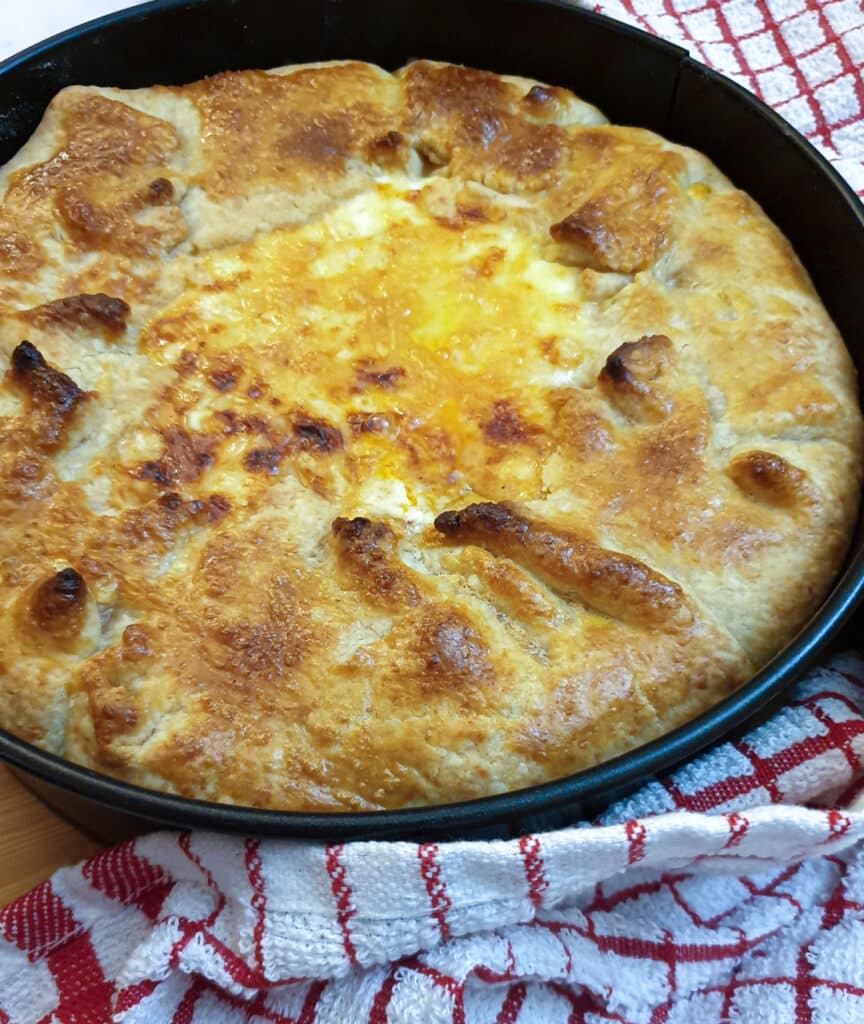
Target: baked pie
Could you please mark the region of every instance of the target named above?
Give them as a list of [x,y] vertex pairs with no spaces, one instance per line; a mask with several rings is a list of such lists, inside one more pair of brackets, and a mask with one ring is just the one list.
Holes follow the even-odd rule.
[[33,138],[3,170],[0,212],[0,637],[0,726],[48,751],[136,784],[194,797],[271,808],[326,811],[394,808],[469,800],[561,777],[660,736],[721,700],[782,648],[823,599],[849,544],[862,478],[862,422],[852,361],[793,250],[757,205],[698,153],[637,128],[616,126],[565,89],[463,67],[418,60],[393,74],[356,61],[224,74],[178,88],[67,88],[54,99]]

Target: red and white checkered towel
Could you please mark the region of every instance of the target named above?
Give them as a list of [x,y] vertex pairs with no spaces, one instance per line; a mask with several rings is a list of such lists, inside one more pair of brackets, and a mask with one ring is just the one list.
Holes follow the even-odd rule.
[[[64,870],[0,912],[0,1024],[395,1024],[565,1024],[721,1024],[862,1024],[864,1020],[864,661],[849,654],[797,687],[785,709],[742,741],[727,744],[580,827],[506,842],[428,844],[364,843],[330,846],[198,835],[155,834],[99,855],[81,866]],[[864,5],[852,0],[613,0],[592,6],[665,36],[759,93],[824,150],[859,192],[864,194]]]
[[578,0],[579,5],[616,17],[686,48],[695,58],[724,73],[774,107],[831,160],[860,196],[864,194],[864,4],[859,0],[607,0],[601,3]]

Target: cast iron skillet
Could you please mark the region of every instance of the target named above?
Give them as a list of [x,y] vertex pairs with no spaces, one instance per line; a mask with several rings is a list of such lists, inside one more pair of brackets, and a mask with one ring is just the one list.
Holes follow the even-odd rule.
[[[860,275],[864,262],[864,213],[854,194],[813,148],[776,114],[730,81],[690,59],[684,50],[598,15],[577,10],[561,0],[444,0],[416,5],[399,0],[299,0],[281,5],[268,0],[157,0],[65,32],[0,65],[0,163],[12,157],[35,128],[49,100],[64,85],[75,83],[136,87],[187,82],[221,70],[340,58],[366,59],[392,69],[419,55],[519,74],[568,87],[603,110],[613,122],[643,126],[704,152],[738,185],[753,195],[792,241],[861,370],[864,366],[864,303]],[[80,818],[86,809],[118,812],[167,826],[322,839],[511,835],[560,825],[590,814],[709,745],[754,722],[836,639],[864,592],[864,547],[861,522],[845,572],[820,610],[799,636],[749,683],[698,719],[639,749],[562,780],[497,797],[444,806],[388,812],[327,814],[290,813],[208,803],[144,790],[80,768],[0,731],[0,756],[25,773],[60,807]]]

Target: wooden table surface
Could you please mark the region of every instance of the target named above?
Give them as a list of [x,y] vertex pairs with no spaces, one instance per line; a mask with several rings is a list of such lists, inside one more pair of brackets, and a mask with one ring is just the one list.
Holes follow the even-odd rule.
[[0,907],[45,879],[57,868],[74,863],[89,856],[102,848],[102,844],[87,836],[49,809],[12,776],[5,766],[0,765],[0,893]]

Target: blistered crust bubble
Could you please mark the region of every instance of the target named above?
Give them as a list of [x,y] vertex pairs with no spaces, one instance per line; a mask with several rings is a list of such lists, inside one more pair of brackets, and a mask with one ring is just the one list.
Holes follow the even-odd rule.
[[820,603],[847,550],[861,482],[862,426],[851,359],[788,243],[758,208],[701,155],[639,129],[616,126],[562,87],[428,60],[393,72],[351,61],[220,74],[191,85],[130,90],[70,87],[53,99],[36,134],[0,174],[0,725],[52,752],[128,781],[193,797],[264,807],[329,811],[408,807],[476,798],[558,778],[662,735],[721,700],[783,646]]

